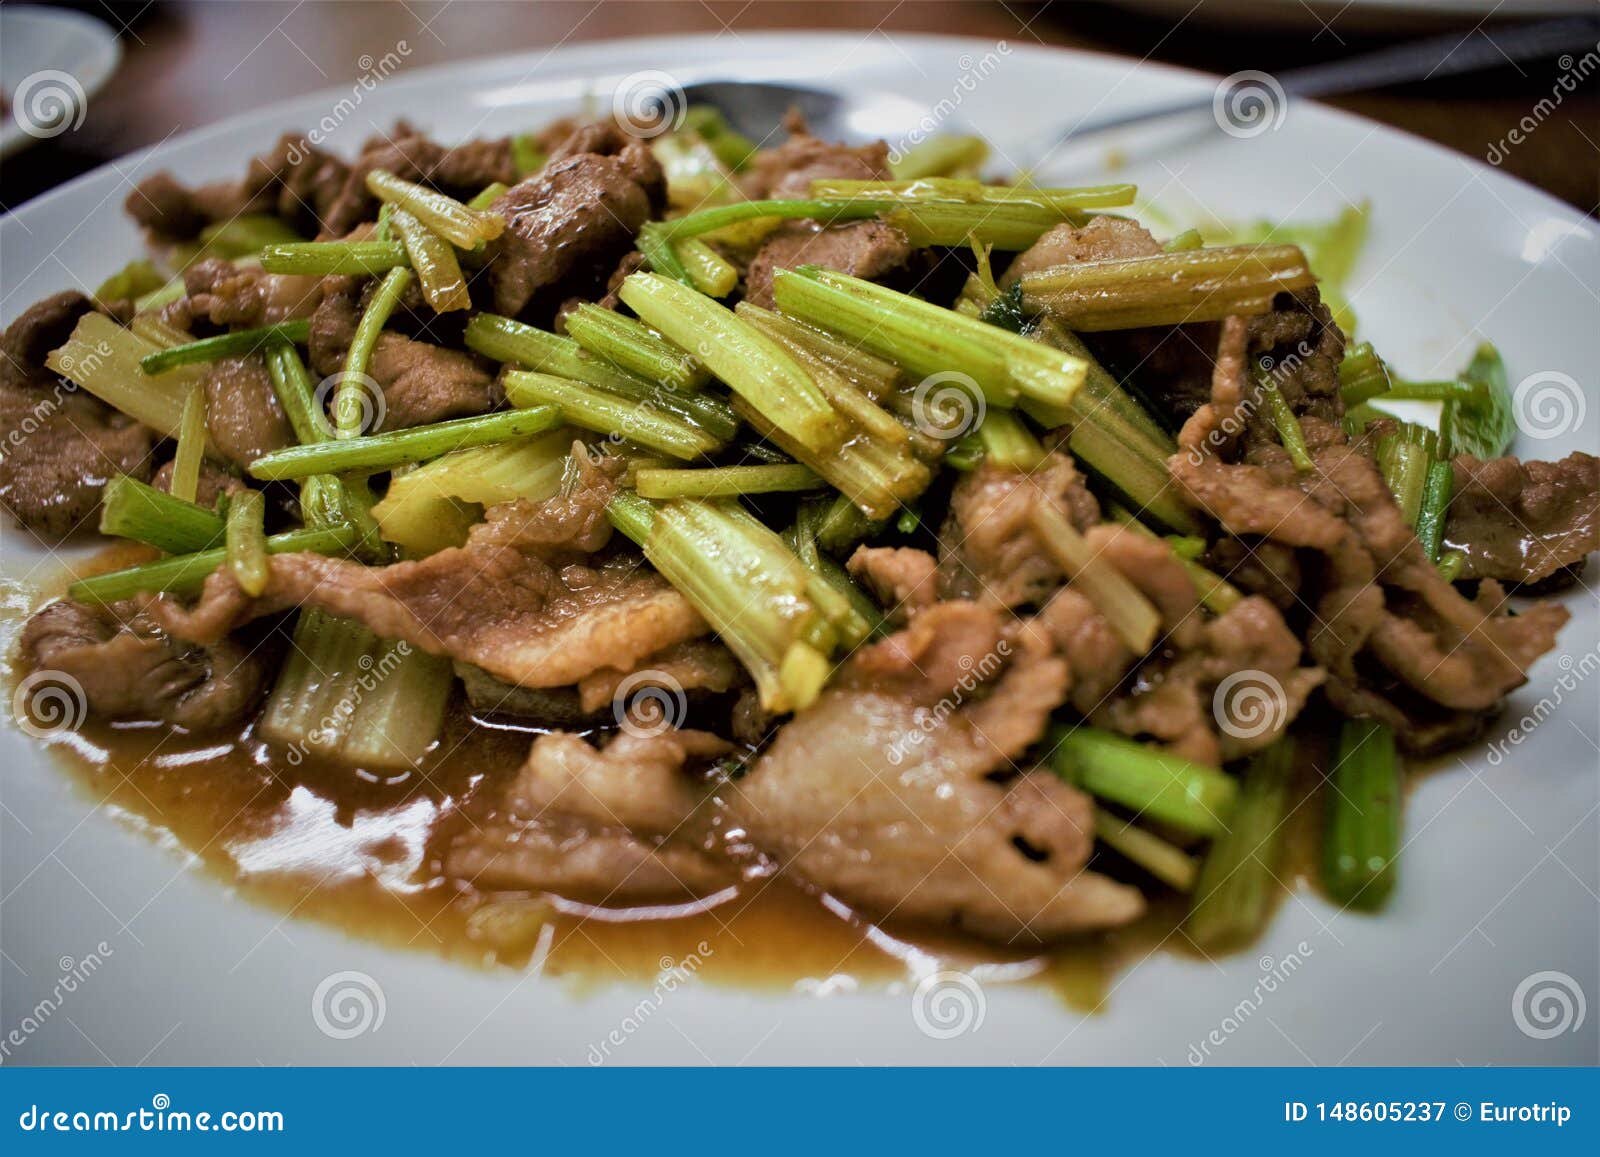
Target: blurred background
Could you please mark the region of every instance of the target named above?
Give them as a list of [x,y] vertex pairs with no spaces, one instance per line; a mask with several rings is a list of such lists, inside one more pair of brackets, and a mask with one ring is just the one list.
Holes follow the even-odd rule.
[[[1131,0],[1122,4],[959,0],[290,0],[204,0],[115,3],[81,0],[48,8],[71,10],[98,21],[118,39],[121,52],[78,128],[36,143],[0,164],[0,204],[8,208],[128,151],[284,97],[355,82],[370,46],[407,39],[406,71],[471,57],[549,48],[566,43],[668,33],[711,33],[725,36],[730,55],[738,53],[740,33],[765,29],[838,29],[870,34],[929,32],[1078,47],[1227,75],[1246,68],[1272,72],[1344,58],[1411,37],[1447,33],[1475,39],[1522,19],[1574,11],[1600,12],[1600,0]],[[1439,78],[1334,98],[1329,102],[1482,159],[1544,97],[1564,70],[1557,58],[1450,78]],[[1499,165],[1592,215],[1600,202],[1600,75],[1587,74]],[[11,99],[17,69],[40,67],[7,21],[0,86]],[[6,18],[27,10],[8,2],[0,11]]]

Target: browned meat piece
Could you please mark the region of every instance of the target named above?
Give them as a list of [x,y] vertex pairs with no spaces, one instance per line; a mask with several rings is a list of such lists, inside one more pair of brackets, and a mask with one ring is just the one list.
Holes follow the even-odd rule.
[[809,222],[792,222],[778,229],[761,247],[747,269],[744,298],[764,308],[773,308],[773,276],[776,269],[790,269],[809,263],[868,280],[880,280],[904,269],[913,251],[905,235],[897,228],[882,221],[868,220],[824,228]]
[[156,439],[150,430],[48,371],[43,365],[45,354],[64,343],[81,315],[92,307],[83,295],[69,292],[52,296],[26,310],[0,338],[0,502],[17,523],[49,541],[59,541],[74,533],[94,530],[103,484],[118,473],[146,480],[154,466],[150,458]]
[[1247,597],[1213,620],[1193,619],[1197,636],[1188,647],[1163,653],[1140,667],[1128,693],[1108,700],[1090,715],[1094,723],[1130,736],[1153,738],[1189,760],[1218,766],[1268,746],[1286,731],[1325,676],[1319,668],[1300,666],[1301,645],[1272,604],[1260,597]]
[[[244,489],[245,485],[240,479],[216,466],[208,459],[202,460],[195,499],[196,503],[209,509],[214,509],[220,496],[225,493],[232,494]],[[169,461],[157,469],[150,483],[155,488],[169,493],[175,461]]]
[[[1265,439],[1246,445],[1247,461],[1230,464],[1221,457],[1230,441],[1222,424],[1238,411],[1239,384],[1219,361],[1215,401],[1197,411],[1180,433],[1180,449],[1168,466],[1196,505],[1216,519],[1227,533],[1245,539],[1261,536],[1316,560],[1304,568],[1307,581],[1300,599],[1312,614],[1306,642],[1313,660],[1327,670],[1329,700],[1347,714],[1373,716],[1399,729],[1404,742],[1409,721],[1423,719],[1390,684],[1397,682],[1433,715],[1488,711],[1525,680],[1528,665],[1551,646],[1568,613],[1548,604],[1511,618],[1492,596],[1470,603],[1445,581],[1420,549],[1364,443],[1349,445],[1337,425],[1306,413],[1301,422],[1316,465],[1312,472],[1297,473],[1280,447]],[[1375,661],[1391,678],[1379,681],[1358,656]]]
[[1600,459],[1577,451],[1559,462],[1522,461],[1510,456],[1484,462],[1464,454],[1455,459],[1455,488],[1445,534],[1446,549],[1460,550],[1466,557],[1462,577],[1486,577],[1513,583],[1537,583],[1568,567],[1580,566],[1589,554],[1600,549]]
[[428,184],[454,196],[467,200],[495,181],[511,185],[517,177],[509,138],[475,140],[449,150],[402,123],[392,134],[372,137],[346,175],[339,192],[322,217],[325,231],[340,236],[375,216],[377,203],[365,186],[368,173],[382,168],[405,180]]
[[1291,610],[1299,604],[1299,593],[1305,581],[1303,569],[1294,550],[1280,543],[1265,539],[1249,543],[1225,534],[1215,541],[1206,554],[1205,565],[1245,591],[1263,596],[1284,612]]
[[321,292],[321,280],[315,277],[266,273],[258,267],[238,266],[221,259],[211,258],[196,263],[184,271],[184,278],[190,309],[194,316],[206,318],[215,325],[249,328],[311,316],[317,307]]
[[612,709],[615,721],[620,722],[621,714],[632,711],[650,715],[652,721],[675,725],[683,722],[678,711],[688,693],[703,691],[720,695],[747,681],[745,670],[725,647],[712,640],[696,639],[679,643],[644,658],[630,670],[603,668],[577,681],[580,706],[586,714]]
[[787,724],[748,774],[729,786],[729,819],[748,833],[751,843],[809,884],[875,916],[946,925],[1005,942],[1036,942],[1128,922],[1144,909],[1139,891],[1084,869],[1094,840],[1090,800],[1046,771],[1021,768],[1014,763],[1042,735],[1068,684],[1071,672],[1037,632],[1011,638],[995,609],[948,601],[921,613],[907,630],[857,653],[818,701]]
[[867,585],[879,603],[887,608],[891,621],[902,624],[920,611],[934,604],[938,590],[937,564],[931,555],[918,549],[860,546],[846,564],[851,576]]
[[294,434],[278,401],[262,356],[221,359],[211,364],[204,380],[207,429],[212,448],[235,464],[245,467],[263,454],[294,444]]
[[507,229],[491,246],[489,271],[496,311],[509,316],[520,314],[539,293],[562,282],[571,272],[610,267],[631,247],[636,230],[652,215],[651,189],[660,178],[660,169],[646,147],[635,142],[613,157],[584,152],[551,164],[503,194],[489,209],[506,217]]
[[549,163],[556,163],[581,154],[591,154],[619,158],[630,177],[643,188],[653,209],[658,212],[666,205],[667,187],[665,172],[657,162],[646,141],[627,132],[612,121],[583,124],[549,153]]
[[[546,891],[570,898],[612,904],[684,899],[707,894],[737,882],[733,863],[718,854],[708,835],[698,840],[685,828],[705,795],[685,768],[728,751],[727,743],[704,732],[670,731],[647,738],[620,733],[602,750],[573,734],[555,733],[536,739],[528,760],[487,815],[480,816],[453,841],[445,857],[445,874],[486,887]],[[676,835],[680,838],[659,842],[645,837]]]
[[20,384],[43,371],[46,355],[67,342],[79,318],[93,309],[93,303],[84,295],[75,291],[63,291],[35,303],[18,316],[0,336],[0,382]]
[[1000,279],[1001,287],[1007,287],[1024,275],[1068,264],[1149,256],[1163,252],[1162,245],[1135,220],[1099,215],[1080,227],[1065,223],[1052,228],[1030,247],[1015,258]]
[[[386,331],[379,336],[368,365],[368,374],[383,392],[383,418],[379,429],[395,429],[483,413],[498,405],[501,397],[488,363],[475,355]],[[309,348],[313,370],[324,377],[341,373],[360,317],[360,282],[354,278],[332,277],[324,279],[323,298],[312,318]]]
[[952,496],[949,514],[940,532],[942,593],[949,597],[986,598],[1008,607],[1041,604],[1063,579],[1056,561],[1039,546],[1028,517],[1035,503],[1050,503],[1081,531],[1099,520],[1098,505],[1069,456],[1057,450],[1036,470],[1026,473],[986,464],[962,477]]
[[757,153],[744,175],[743,183],[750,198],[807,198],[812,181],[822,179],[848,179],[877,180],[889,178],[888,148],[885,142],[879,141],[860,147],[822,141],[800,128],[781,147]]
[[19,648],[33,670],[59,672],[81,686],[89,710],[97,716],[118,721],[161,722],[193,731],[210,730],[242,719],[256,703],[271,673],[259,650],[227,638],[210,647],[186,646],[162,632],[154,622],[127,602],[100,609],[65,601],[51,604],[33,616],[23,629]]
[[274,214],[307,236],[315,234],[346,182],[348,168],[342,161],[290,135],[283,136],[273,150],[252,160],[243,179],[212,183],[189,189],[164,170],[141,181],[123,204],[130,217],[161,239],[174,240],[194,238],[206,224],[228,221],[244,213]]
[[360,620],[384,638],[403,639],[427,651],[470,663],[508,683],[534,688],[567,686],[604,667],[627,669],[671,645],[706,634],[708,627],[687,600],[633,556],[619,553],[597,563],[589,558],[612,538],[604,507],[615,486],[599,465],[585,465],[586,482],[572,493],[537,504],[520,501],[494,506],[463,547],[444,550],[419,560],[378,567],[310,554],[272,555],[270,581],[263,597],[253,601],[242,593],[226,568],[208,578],[199,606],[188,612],[167,598],[156,601],[152,610],[172,633],[201,642],[215,640],[246,619],[287,607],[308,605]]

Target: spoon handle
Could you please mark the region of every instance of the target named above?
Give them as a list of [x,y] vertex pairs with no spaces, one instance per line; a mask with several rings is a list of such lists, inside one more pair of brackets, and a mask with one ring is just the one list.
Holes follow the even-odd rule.
[[[1584,15],[1543,21],[1492,31],[1480,27],[1463,36],[1453,33],[1393,46],[1346,59],[1283,72],[1274,79],[1286,95],[1310,97],[1330,95],[1474,71],[1508,62],[1514,63],[1592,47],[1600,40],[1600,16]],[[1214,97],[1192,98],[1085,120],[1062,133],[1063,141],[1170,116],[1212,109]]]

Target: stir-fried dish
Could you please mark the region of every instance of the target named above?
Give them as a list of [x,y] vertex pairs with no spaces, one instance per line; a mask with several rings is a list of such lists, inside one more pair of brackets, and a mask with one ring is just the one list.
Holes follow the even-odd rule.
[[[671,917],[785,888],[862,925],[934,929],[1022,951],[1127,927],[1154,905],[1183,912],[1185,940],[1208,950],[1242,942],[1264,925],[1288,861],[1304,862],[1340,905],[1379,909],[1402,873],[1402,757],[1472,744],[1569,618],[1547,595],[1572,583],[1597,545],[1597,458],[1528,463],[1504,456],[1515,429],[1504,367],[1488,345],[1451,381],[1408,381],[1348,334],[1352,316],[1337,294],[1361,224],[1157,237],[1130,214],[1135,189],[982,182],[983,142],[947,137],[890,162],[886,146],[822,142],[794,122],[784,143],[759,148],[698,107],[669,131],[637,136],[612,123],[562,123],[532,135],[443,147],[404,124],[347,161],[288,137],[237,180],[191,187],[160,173],[126,200],[153,248],[90,295],[70,289],[36,304],[5,330],[0,377],[6,435],[0,493],[16,521],[51,543],[88,530],[124,540],[114,568],[83,573],[20,630],[18,671],[70,687],[100,735],[137,737],[123,775],[180,747],[198,753],[166,768],[175,799],[217,736],[245,749],[261,787],[354,784],[430,802],[409,875],[498,910]],[[317,846],[300,841],[297,864],[316,873]]]

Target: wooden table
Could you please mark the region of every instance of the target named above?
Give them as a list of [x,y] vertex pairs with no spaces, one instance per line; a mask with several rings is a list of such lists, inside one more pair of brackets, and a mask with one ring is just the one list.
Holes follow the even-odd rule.
[[[93,102],[83,129],[37,146],[0,169],[0,204],[10,207],[127,151],[284,97],[356,81],[364,70],[360,59],[384,54],[402,37],[410,49],[404,68],[587,40],[677,32],[723,33],[734,55],[740,31],[827,27],[871,36],[915,30],[1079,47],[1228,74],[1249,67],[1272,71],[1352,53],[1374,44],[1357,36],[1349,15],[1292,29],[1254,29],[1208,23],[1203,8],[1181,22],[1139,16],[1106,4],[969,2],[716,0],[710,2],[550,0],[521,3],[498,0],[323,2],[267,1],[109,4],[85,0],[75,5],[121,28],[126,56],[118,73]],[[1555,88],[1560,66],[1553,61],[1458,79],[1392,88],[1332,102],[1480,158]],[[1590,74],[1504,159],[1501,167],[1592,214],[1600,201],[1600,76]]]

